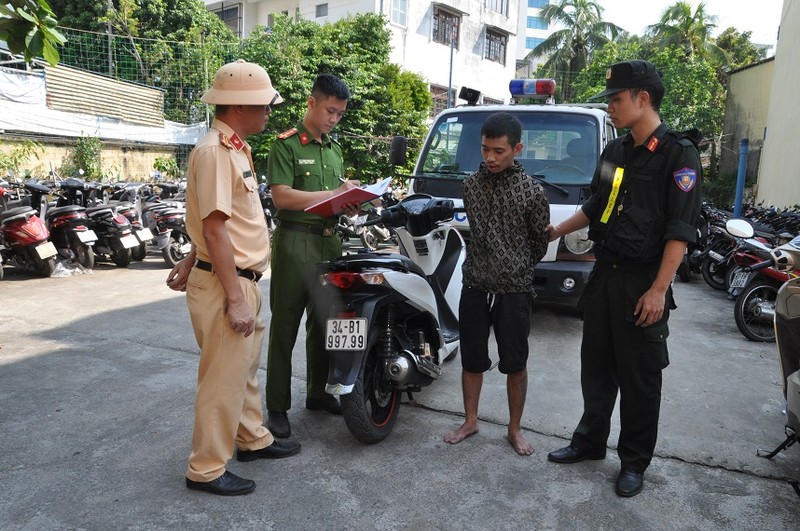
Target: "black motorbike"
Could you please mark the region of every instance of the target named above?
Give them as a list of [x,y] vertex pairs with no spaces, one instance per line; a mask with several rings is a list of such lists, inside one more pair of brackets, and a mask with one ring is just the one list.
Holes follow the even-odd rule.
[[98,238],[95,248],[95,254],[101,257],[110,259],[117,267],[127,267],[132,259],[131,249],[139,246],[139,241],[132,232],[131,224],[125,216],[118,212],[114,205],[101,205],[85,209],[91,222],[91,226]]

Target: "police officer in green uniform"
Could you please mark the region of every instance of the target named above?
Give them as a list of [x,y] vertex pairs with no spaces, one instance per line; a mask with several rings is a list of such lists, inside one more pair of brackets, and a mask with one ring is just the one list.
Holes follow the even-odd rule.
[[581,356],[581,383],[584,402],[583,415],[569,445],[547,455],[549,460],[560,464],[605,458],[611,419],[618,391],[620,395],[620,433],[617,450],[622,466],[615,485],[618,496],[633,497],[643,488],[643,475],[651,460],[656,443],[662,384],[662,371],[669,363],[666,343],[669,311],[676,308],[670,284],[684,255],[687,243],[694,240],[696,220],[700,213],[702,172],[695,139],[669,131],[658,115],[664,92],[661,76],[653,64],[638,59],[615,64],[606,71],[606,89],[595,97],[607,97],[609,114],[617,129],[629,128],[629,133],[610,142],[604,151],[592,182],[592,195],[573,216],[549,230],[551,241],[588,225],[590,238],[596,243],[596,263],[579,304],[584,316]]
[[[328,368],[328,355],[324,348],[324,323],[317,321],[311,297],[313,275],[317,262],[338,258],[342,253],[341,240],[335,230],[337,216],[325,217],[304,212],[306,208],[355,186],[357,182],[344,179],[342,149],[330,134],[344,114],[351,93],[345,83],[334,75],[324,74],[317,77],[307,102],[307,111],[300,126],[279,134],[272,147],[269,158],[269,182],[273,200],[277,208],[277,227],[274,234],[271,266],[270,297],[271,319],[267,368],[266,399],[269,430],[277,437],[289,437],[291,433],[287,412],[291,407],[291,357],[302,315],[306,312],[307,408],[342,414],[337,399],[325,393]],[[346,205],[345,212],[349,215],[357,214],[360,204]]]

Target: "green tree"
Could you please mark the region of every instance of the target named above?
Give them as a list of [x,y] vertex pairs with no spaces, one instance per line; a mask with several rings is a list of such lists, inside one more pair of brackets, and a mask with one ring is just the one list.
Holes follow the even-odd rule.
[[23,53],[26,61],[30,61],[34,56],[43,56],[48,63],[54,66],[59,62],[60,57],[57,47],[65,43],[66,39],[56,28],[58,22],[53,11],[45,0],[9,0],[0,5],[0,40],[5,40],[11,53]]
[[573,80],[578,73],[584,70],[591,61],[593,52],[625,31],[613,24],[602,20],[603,9],[599,3],[589,0],[561,0],[556,4],[550,4],[541,9],[540,16],[550,24],[556,23],[565,28],[555,31],[531,51],[526,59],[531,60],[543,57],[548,57],[539,72],[555,78],[559,88],[561,101],[573,101],[575,94],[572,85]]
[[751,41],[751,31],[740,32],[731,26],[722,32],[716,39],[716,45],[727,53],[728,61],[728,68],[732,70],[763,60],[766,56],[766,50],[762,48],[757,48]]
[[676,47],[683,50],[685,54],[690,57],[710,55],[721,64],[726,64],[728,61],[726,52],[715,44],[711,34],[716,25],[717,17],[706,13],[704,2],[700,2],[694,10],[688,1],[679,1],[663,10],[659,23],[648,26],[647,34],[655,38],[661,48]]
[[391,169],[388,164],[389,138],[394,135],[421,137],[424,133],[424,121],[431,103],[427,84],[418,76],[389,63],[389,35],[383,15],[361,14],[322,25],[306,20],[295,21],[285,16],[276,16],[271,28],[259,27],[242,41],[241,56],[265,67],[285,101],[272,112],[266,133],[251,140],[258,173],[264,173],[269,152],[275,134],[295,126],[304,116],[308,96],[315,77],[321,73],[331,73],[345,80],[352,92],[346,115],[337,128],[345,159],[345,165],[349,175],[367,182],[387,175]]

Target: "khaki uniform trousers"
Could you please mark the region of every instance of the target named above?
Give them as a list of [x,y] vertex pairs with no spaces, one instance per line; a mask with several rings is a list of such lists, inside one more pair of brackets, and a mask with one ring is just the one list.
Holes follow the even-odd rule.
[[187,282],[187,304],[195,336],[201,351],[195,405],[195,418],[191,451],[186,478],[200,482],[213,481],[224,473],[227,461],[233,456],[234,443],[242,450],[259,450],[273,443],[273,436],[263,424],[263,414],[257,373],[265,331],[265,324],[262,313],[261,292],[257,283],[244,278],[238,278],[245,296],[255,315],[255,331],[248,338],[232,329],[225,314],[226,298],[222,285],[214,273],[193,268]]

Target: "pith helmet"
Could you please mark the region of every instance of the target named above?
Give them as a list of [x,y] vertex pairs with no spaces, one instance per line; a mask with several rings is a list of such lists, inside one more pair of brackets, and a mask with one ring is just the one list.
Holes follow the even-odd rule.
[[202,102],[210,104],[229,105],[273,105],[283,102],[283,98],[273,87],[269,75],[260,65],[240,60],[223,65],[216,73],[211,87],[201,98]]

